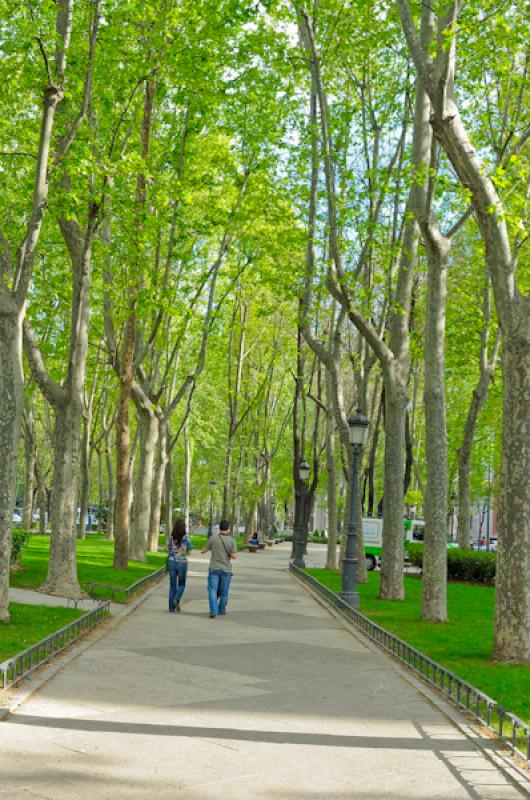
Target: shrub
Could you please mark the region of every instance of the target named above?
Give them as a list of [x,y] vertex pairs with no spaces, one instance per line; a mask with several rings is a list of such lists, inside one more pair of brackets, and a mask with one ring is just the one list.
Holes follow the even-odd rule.
[[11,566],[16,566],[20,559],[23,549],[28,542],[31,535],[29,531],[15,530],[12,534],[12,545],[10,562]]
[[[447,559],[448,579],[451,580],[485,584],[494,586],[495,581],[496,557],[493,553],[456,548],[452,548],[447,551]],[[408,558],[414,567],[422,568],[423,552],[423,544],[414,544],[407,547]]]

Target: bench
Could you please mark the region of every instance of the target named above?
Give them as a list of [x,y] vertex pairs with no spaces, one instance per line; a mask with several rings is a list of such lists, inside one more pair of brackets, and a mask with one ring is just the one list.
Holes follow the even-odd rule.
[[258,550],[258,545],[248,544],[248,551],[251,552],[257,552]]

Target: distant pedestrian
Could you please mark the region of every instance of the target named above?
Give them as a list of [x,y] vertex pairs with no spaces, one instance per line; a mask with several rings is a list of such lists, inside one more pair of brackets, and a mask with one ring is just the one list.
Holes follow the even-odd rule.
[[186,532],[185,521],[181,518],[177,518],[168,539],[167,545],[168,549],[169,591],[169,612],[181,612],[180,601],[185,589],[188,568],[187,557],[190,550],[192,549],[191,542]]
[[214,618],[219,614],[225,616],[232,573],[231,561],[237,557],[237,548],[235,540],[230,535],[230,522],[222,519],[219,526],[219,533],[213,534],[202,549],[202,553],[211,552],[208,580],[209,617]]

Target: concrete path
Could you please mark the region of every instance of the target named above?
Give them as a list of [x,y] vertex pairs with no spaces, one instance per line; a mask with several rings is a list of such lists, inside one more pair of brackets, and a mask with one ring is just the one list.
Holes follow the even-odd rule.
[[208,619],[205,587],[206,557],[193,555],[182,614],[167,614],[166,585],[152,592],[138,608],[76,658],[14,714],[0,725],[0,798],[62,800],[220,800],[464,800],[513,800],[527,795],[510,785],[490,761],[407,681],[385,656],[373,651],[326,612],[286,571],[289,547],[281,545],[257,554],[242,554],[236,563],[228,616]]

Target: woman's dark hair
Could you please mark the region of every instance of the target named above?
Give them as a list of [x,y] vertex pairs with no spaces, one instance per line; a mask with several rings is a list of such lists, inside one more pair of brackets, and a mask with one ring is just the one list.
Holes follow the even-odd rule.
[[175,543],[176,543],[179,548],[185,535],[186,535],[186,531],[185,522],[183,518],[177,518],[174,523],[171,535]]

